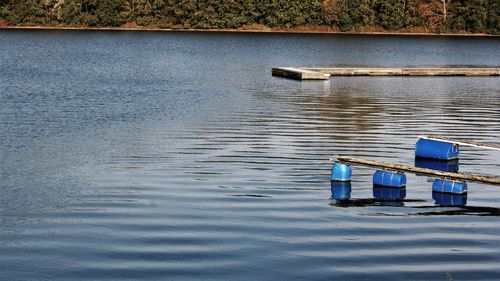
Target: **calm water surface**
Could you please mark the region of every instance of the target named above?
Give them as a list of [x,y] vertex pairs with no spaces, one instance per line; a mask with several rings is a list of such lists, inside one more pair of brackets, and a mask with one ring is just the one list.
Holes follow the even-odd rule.
[[[432,198],[432,178],[409,174],[405,198],[398,201],[379,201],[370,181],[374,170],[355,166],[350,202],[332,200],[329,157],[334,154],[386,161],[414,164],[413,149],[418,134],[434,133],[499,143],[500,133],[500,78],[418,78],[384,77],[334,78],[327,82],[298,82],[270,76],[272,66],[323,66],[346,65],[387,66],[424,65],[500,65],[500,39],[492,38],[384,37],[350,36],[43,31],[0,31],[0,280],[417,280],[498,280],[500,273],[500,187],[470,182],[468,198],[447,198],[456,204],[466,200],[466,206],[443,206]],[[500,153],[463,147],[459,171],[500,176]]]

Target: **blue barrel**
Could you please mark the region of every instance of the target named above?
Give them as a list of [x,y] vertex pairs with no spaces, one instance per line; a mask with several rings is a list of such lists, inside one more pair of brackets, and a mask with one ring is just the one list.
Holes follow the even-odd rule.
[[459,170],[459,161],[458,159],[448,160],[439,160],[424,158],[416,157],[415,160],[415,167],[425,168],[430,169],[448,172],[452,172],[457,173]]
[[467,202],[467,195],[450,194],[438,192],[433,192],[432,195],[433,200],[435,200],[435,204],[439,206],[446,207],[458,207],[465,206]]
[[456,181],[440,179],[436,179],[433,183],[432,188],[433,192],[447,193],[456,194],[462,194],[467,193],[467,183],[463,181]]
[[406,177],[404,173],[397,172],[393,172],[377,170],[373,176],[373,184],[375,185],[387,187],[395,187],[397,188],[406,186]]
[[331,188],[332,198],[338,200],[349,200],[351,197],[351,191],[352,189],[351,182],[347,182],[331,181]]
[[334,181],[349,181],[351,180],[352,172],[352,168],[350,164],[346,163],[335,162],[333,165],[331,175],[331,180]]
[[425,139],[419,139],[416,144],[415,152],[415,156],[417,157],[442,160],[447,160],[458,159],[459,155],[459,146],[456,144],[440,141]]
[[398,201],[403,200],[406,196],[406,188],[394,188],[375,185],[373,187],[373,197],[376,199],[386,201]]

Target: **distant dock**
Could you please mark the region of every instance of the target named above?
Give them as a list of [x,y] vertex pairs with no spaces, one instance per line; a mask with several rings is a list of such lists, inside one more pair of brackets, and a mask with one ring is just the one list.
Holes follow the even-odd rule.
[[500,76],[500,68],[480,67],[422,67],[400,68],[379,68],[357,67],[334,67],[330,68],[318,67],[297,68],[289,67],[277,67],[272,69],[272,75],[277,76],[300,80],[325,80],[332,76]]

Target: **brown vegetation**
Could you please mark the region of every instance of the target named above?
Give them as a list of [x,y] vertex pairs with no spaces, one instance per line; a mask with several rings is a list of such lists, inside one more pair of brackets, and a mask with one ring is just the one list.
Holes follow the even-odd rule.
[[4,20],[2,25],[39,26],[110,27],[155,29],[160,28],[168,29],[231,30],[282,31],[315,32],[360,32],[459,33],[500,34],[500,0],[333,0],[252,0],[231,1],[217,0],[76,0],[0,0],[0,19]]

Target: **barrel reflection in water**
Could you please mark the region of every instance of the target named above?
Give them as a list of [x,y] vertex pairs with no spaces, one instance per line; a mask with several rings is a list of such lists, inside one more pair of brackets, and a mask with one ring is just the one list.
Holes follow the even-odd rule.
[[406,197],[406,188],[389,187],[377,185],[373,185],[373,196],[377,201],[381,201],[384,206],[395,206],[393,207],[403,206],[404,204],[403,202]]
[[457,159],[447,161],[445,160],[437,160],[425,158],[416,157],[415,160],[415,167],[424,168],[442,171],[448,172],[452,172],[457,173],[459,170],[459,160]]
[[351,182],[347,182],[331,181],[331,190],[332,198],[336,200],[343,201],[349,200],[351,198],[351,194],[352,188]]
[[454,194],[438,192],[433,192],[432,195],[433,200],[435,201],[435,205],[443,207],[458,207],[465,206],[467,203],[467,194]]

